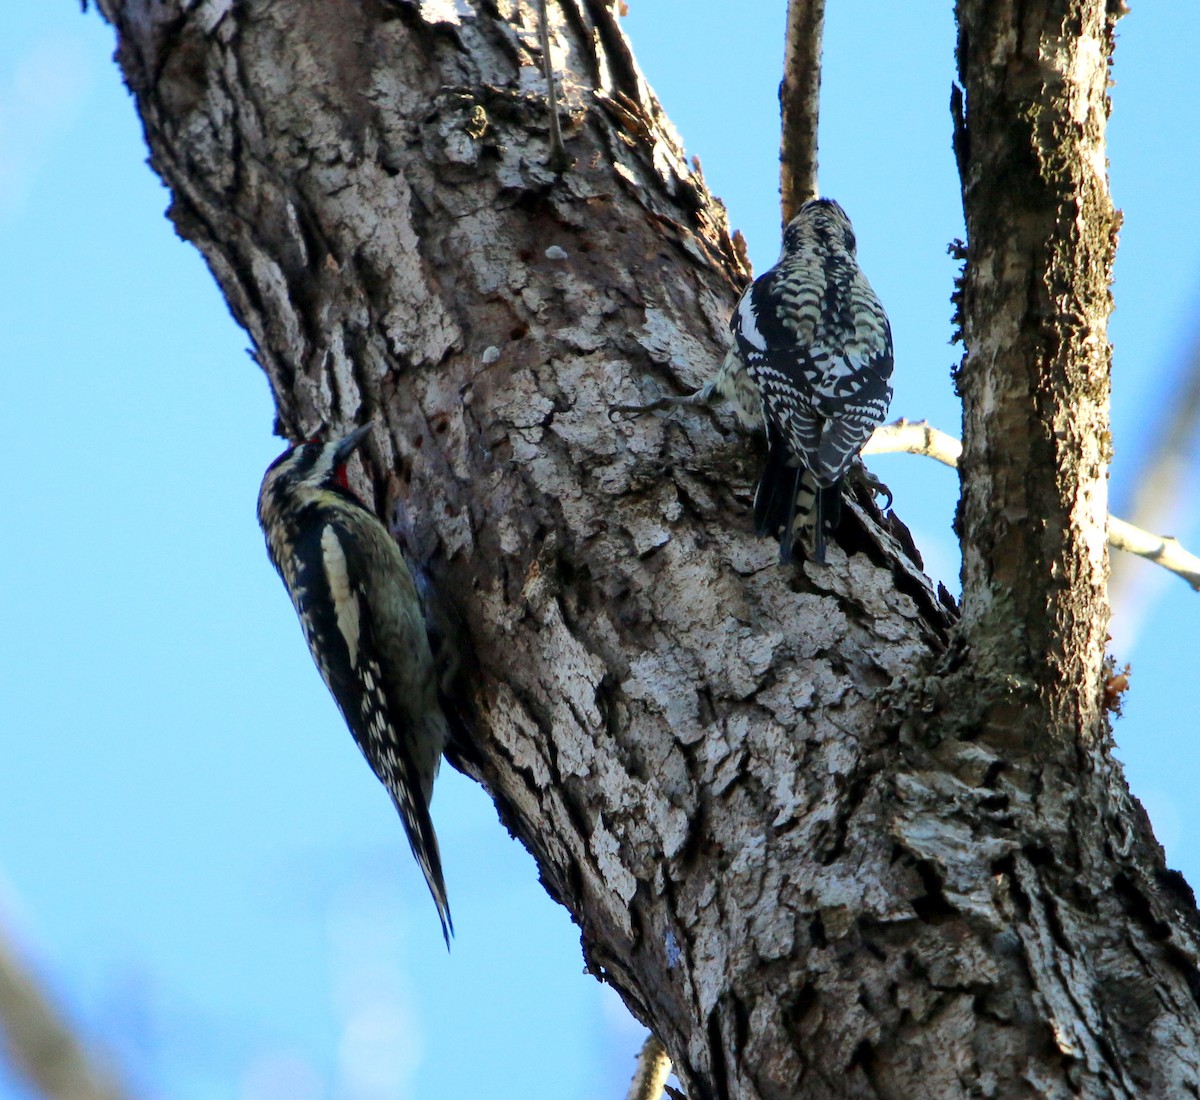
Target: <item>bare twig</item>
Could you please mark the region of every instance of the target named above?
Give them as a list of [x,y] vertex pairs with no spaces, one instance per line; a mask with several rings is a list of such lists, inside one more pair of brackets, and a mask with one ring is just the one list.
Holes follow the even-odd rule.
[[[1156,426],[1153,451],[1143,460],[1133,480],[1136,489],[1127,502],[1132,522],[1143,528],[1158,526],[1169,521],[1169,517],[1185,486],[1189,471],[1187,458],[1200,426],[1200,334],[1197,334],[1181,375],[1174,383],[1166,423]],[[1125,605],[1134,603],[1145,604],[1144,593],[1133,591],[1141,587],[1135,583],[1128,562],[1113,562],[1109,586],[1109,595],[1115,614],[1133,609]]]
[[926,421],[910,422],[902,418],[878,428],[862,450],[861,454],[899,453],[910,453],[928,456],[956,469],[962,452],[962,446],[959,440],[930,426]]
[[638,1057],[637,1068],[625,1100],[658,1100],[662,1097],[667,1078],[671,1070],[671,1063],[662,1043],[651,1033],[647,1038]]
[[21,1076],[35,1093],[50,1100],[121,1100],[125,1095],[113,1079],[112,1074],[94,1062],[81,1041],[61,1017],[37,981],[19,961],[10,944],[0,937],[0,1039],[5,1059]]
[[681,396],[663,396],[648,404],[642,405],[614,405],[609,408],[609,418],[618,413],[628,415],[638,415],[648,412],[667,410],[682,406],[705,406],[718,402],[720,398],[716,391],[714,383],[710,381],[694,393]]
[[564,146],[559,119],[556,87],[551,53],[547,7],[547,0],[538,0],[539,22],[539,37],[543,60],[543,65],[547,86],[547,97],[549,116],[551,152],[549,166],[557,172],[563,172],[571,163]]
[[1196,591],[1200,591],[1200,559],[1185,550],[1175,537],[1153,535],[1110,514],[1109,519],[1109,541],[1112,546],[1145,558],[1180,576]]
[[824,6],[824,0],[789,0],[783,78],[780,88],[782,133],[781,148],[781,200],[783,224],[787,225],[805,201],[817,196],[819,92],[820,88]]
[[[1196,591],[1200,591],[1200,559],[1185,550],[1176,539],[1152,534],[1110,515],[1108,535],[1110,546],[1148,559],[1181,577]],[[903,452],[925,455],[956,468],[962,451],[961,443],[955,438],[932,427],[925,422],[911,423],[902,419],[878,428],[863,450],[862,454],[873,454]]]

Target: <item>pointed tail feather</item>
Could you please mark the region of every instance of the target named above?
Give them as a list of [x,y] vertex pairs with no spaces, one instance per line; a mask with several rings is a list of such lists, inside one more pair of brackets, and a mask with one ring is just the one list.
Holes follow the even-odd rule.
[[754,502],[754,522],[756,534],[761,537],[776,536],[780,538],[781,560],[785,562],[792,560],[793,531],[797,509],[797,500],[803,469],[788,462],[787,451],[772,438],[767,459],[756,492]]
[[417,802],[397,798],[393,792],[393,801],[399,813],[414,856],[421,869],[436,906],[448,951],[453,930],[437,839],[428,807]]
[[824,563],[828,532],[836,529],[840,518],[841,493],[840,482],[830,487],[821,487],[809,471],[788,458],[786,450],[772,439],[767,460],[755,495],[754,508],[755,531],[760,537],[775,536],[780,539],[780,558],[783,563],[791,561],[797,537],[806,554],[815,561]]
[[813,502],[812,517],[809,534],[813,560],[824,565],[827,540],[827,533],[836,530],[840,520],[841,504],[841,490],[840,481],[831,487],[814,488],[815,498]]

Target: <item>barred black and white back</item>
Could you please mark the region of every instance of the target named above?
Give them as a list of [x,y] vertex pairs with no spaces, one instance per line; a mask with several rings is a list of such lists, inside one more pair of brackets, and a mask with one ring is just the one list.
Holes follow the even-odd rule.
[[259,493],[258,514],[271,558],[290,595],[314,661],[370,767],[389,792],[436,905],[447,945],[452,928],[438,844],[429,810],[432,788],[450,732],[438,698],[438,669],[430,646],[423,603],[404,556],[380,520],[359,502],[344,484],[345,465],[368,431],[363,427],[332,443],[304,443],[282,454],[267,470]]
[[[759,395],[768,436],[768,460],[755,497],[755,522],[759,534],[779,534],[782,560],[791,559],[796,525],[800,524],[808,552],[818,561],[824,561],[826,532],[837,523],[842,480],[867,440],[886,415],[892,394],[889,381],[893,367],[892,335],[885,311],[857,263],[855,235],[845,211],[831,199],[814,199],[804,205],[785,231],[781,259],[743,294],[730,321],[735,349]],[[736,383],[736,372],[723,368],[729,389]]]

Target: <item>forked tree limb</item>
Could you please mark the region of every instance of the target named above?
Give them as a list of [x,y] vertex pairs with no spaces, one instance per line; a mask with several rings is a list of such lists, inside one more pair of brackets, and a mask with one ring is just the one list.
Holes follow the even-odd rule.
[[[968,148],[959,143],[970,236],[964,291],[966,438],[975,483],[964,522],[964,632],[902,552],[885,544],[786,570],[746,523],[747,449],[708,417],[609,419],[609,406],[636,400],[647,380],[681,393],[699,383],[691,366],[717,357],[744,272],[719,206],[690,166],[604,0],[560,0],[548,5],[569,173],[553,174],[534,3],[367,4],[346,0],[193,4],[178,0],[101,0],[180,233],[202,249],[271,384],[281,426],[295,438],[322,424],[377,423],[359,489],[389,518],[403,506],[464,644],[464,693],[478,732],[462,760],[536,859],[543,883],[579,922],[586,963],[662,1041],[692,1100],[884,1096],[1180,1096],[1198,1084],[1195,909],[1173,883],[1113,760],[1102,704],[1103,517],[1104,306],[1113,227],[1100,190],[1111,21],[1104,0],[959,5]],[[1011,503],[1046,519],[1037,571],[1020,532],[995,527]]]

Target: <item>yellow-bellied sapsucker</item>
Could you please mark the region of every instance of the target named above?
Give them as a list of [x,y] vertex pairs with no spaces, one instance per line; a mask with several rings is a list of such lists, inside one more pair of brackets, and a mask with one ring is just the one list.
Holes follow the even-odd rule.
[[[769,454],[755,494],[754,515],[758,535],[779,535],[781,560],[791,560],[797,523],[803,534],[807,553],[824,562],[827,531],[836,526],[840,510],[841,482],[886,414],[892,393],[889,381],[893,365],[892,338],[887,316],[857,263],[855,238],[849,219],[838,203],[824,198],[807,202],[785,230],[781,259],[743,293],[729,321],[734,340],[717,374],[694,395],[663,397],[647,405],[615,405],[609,412],[639,413],[683,405],[709,404],[719,398],[730,402],[744,427],[767,430]],[[868,473],[866,483],[878,492],[888,490]]]
[[423,604],[403,554],[381,521],[352,495],[346,479],[346,464],[370,430],[365,425],[329,443],[307,442],[289,449],[271,464],[264,477],[258,499],[258,514],[271,558],[287,588],[314,659],[362,753],[391,796],[438,909],[447,946],[452,929],[438,845],[429,811],[434,779],[450,733],[438,697],[438,674],[429,642]]
[[755,528],[760,535],[779,533],[782,560],[791,559],[796,523],[805,531],[807,548],[816,561],[824,561],[826,532],[837,525],[842,480],[875,429],[883,422],[892,396],[893,347],[889,321],[880,302],[857,263],[855,234],[843,209],[831,199],[808,200],[786,228],[780,261],[745,290],[730,320],[735,343],[714,385],[723,396],[733,397],[741,364],[759,395],[768,438],[768,459],[754,499]]

